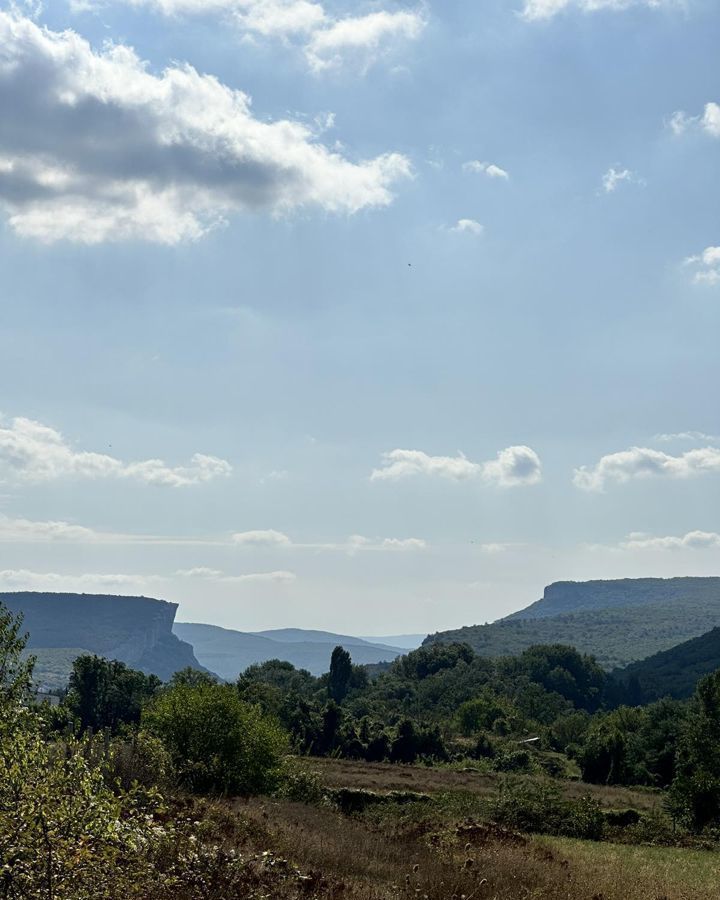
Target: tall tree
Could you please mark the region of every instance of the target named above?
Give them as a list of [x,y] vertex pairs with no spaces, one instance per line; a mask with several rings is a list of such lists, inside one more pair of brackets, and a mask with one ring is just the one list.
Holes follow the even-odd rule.
[[331,656],[328,684],[328,692],[330,697],[338,703],[342,702],[348,692],[353,674],[353,668],[350,653],[341,646],[337,645],[334,649]]

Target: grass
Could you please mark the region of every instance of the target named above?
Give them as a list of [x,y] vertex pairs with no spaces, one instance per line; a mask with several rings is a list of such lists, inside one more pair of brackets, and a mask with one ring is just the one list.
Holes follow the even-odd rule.
[[717,900],[720,880],[720,857],[707,852],[651,847],[631,847],[543,837],[528,837],[479,822],[459,821],[451,824],[429,821],[378,824],[365,817],[345,817],[331,808],[264,799],[230,805],[233,813],[251,824],[245,830],[275,855],[305,873],[315,897],[354,900],[460,900],[543,900]]
[[676,900],[715,900],[720,894],[720,855],[710,851],[648,846],[635,846],[588,842],[564,838],[541,837],[535,840],[538,845],[568,858],[572,865],[583,869],[587,877],[595,882],[603,894],[612,897],[626,889],[627,882],[636,881],[644,885],[651,892],[646,896]]
[[[404,790],[431,794],[464,792],[487,800],[495,795],[501,775],[455,770],[441,767],[407,766],[385,763],[367,763],[341,759],[307,758],[302,763],[319,774],[323,782],[329,787],[363,788],[378,791]],[[651,789],[593,785],[577,781],[556,781],[566,798],[588,796],[597,800],[604,809],[622,809],[631,807],[645,813],[661,805],[661,793]]]

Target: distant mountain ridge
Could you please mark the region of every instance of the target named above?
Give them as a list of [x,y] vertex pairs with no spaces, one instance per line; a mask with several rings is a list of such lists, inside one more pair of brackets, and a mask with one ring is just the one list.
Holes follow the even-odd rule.
[[624,666],[703,634],[720,623],[720,578],[676,578],[672,579],[625,579],[614,581],[560,582],[546,587],[543,599],[516,613],[487,625],[476,625],[429,635],[425,643],[468,642],[478,654],[492,657],[517,654],[535,644],[564,643],[595,656],[600,664],[608,670]]
[[38,678],[53,682],[52,687],[63,686],[69,676],[71,664],[78,648],[108,658],[119,660],[134,668],[157,675],[165,681],[175,672],[189,666],[201,668],[191,646],[174,635],[172,629],[178,604],[147,597],[64,593],[13,592],[0,594],[0,602],[12,612],[23,616],[23,629],[29,634],[28,649],[38,657]]
[[[227,680],[233,680],[248,666],[274,658],[290,662],[297,667],[306,669],[316,676],[328,672],[331,653],[335,646],[340,645],[349,651],[355,664],[371,664],[392,660],[405,652],[403,648],[378,646],[361,639],[327,632],[311,631],[306,633],[301,629],[278,629],[256,633],[239,631],[206,624],[194,623],[175,623],[174,632],[182,639],[192,644],[196,655],[202,664]],[[268,635],[278,635],[284,639],[276,639]],[[303,639],[304,634],[310,634],[310,639]]]

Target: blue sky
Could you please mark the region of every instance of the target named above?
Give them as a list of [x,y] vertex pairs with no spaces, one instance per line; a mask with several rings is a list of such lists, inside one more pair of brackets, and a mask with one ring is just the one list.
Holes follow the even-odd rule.
[[179,618],[246,629],[291,625],[370,633],[434,630],[489,620],[533,601],[552,579],[719,573],[720,403],[719,66],[720,9],[708,0],[548,0],[349,5],[295,0],[116,0],[43,4],[0,3],[0,589],[96,590],[161,596],[181,603]]

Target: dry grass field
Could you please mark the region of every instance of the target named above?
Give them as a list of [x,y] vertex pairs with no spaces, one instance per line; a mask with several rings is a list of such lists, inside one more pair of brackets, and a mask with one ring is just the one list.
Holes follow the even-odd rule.
[[[362,788],[382,792],[394,790],[413,791],[431,794],[446,792],[463,792],[487,798],[494,794],[501,776],[470,771],[459,771],[439,766],[431,767],[378,763],[355,762],[350,760],[325,758],[309,758],[303,762],[309,768],[318,773],[325,785],[334,788]],[[604,809],[618,809],[632,807],[641,811],[648,811],[657,807],[661,800],[659,792],[650,789],[600,786],[570,780],[557,782],[567,797],[589,796],[598,801]]]
[[261,845],[272,851],[273,864],[286,859],[303,874],[300,889],[294,881],[282,895],[355,900],[562,900],[718,900],[720,879],[720,858],[713,853],[654,847],[632,847],[571,840],[525,836],[477,822],[458,822],[453,825],[419,822],[415,825],[380,826],[363,818],[347,817],[325,807],[270,800],[257,800],[234,806],[234,812],[251,823],[249,843],[256,853]]

